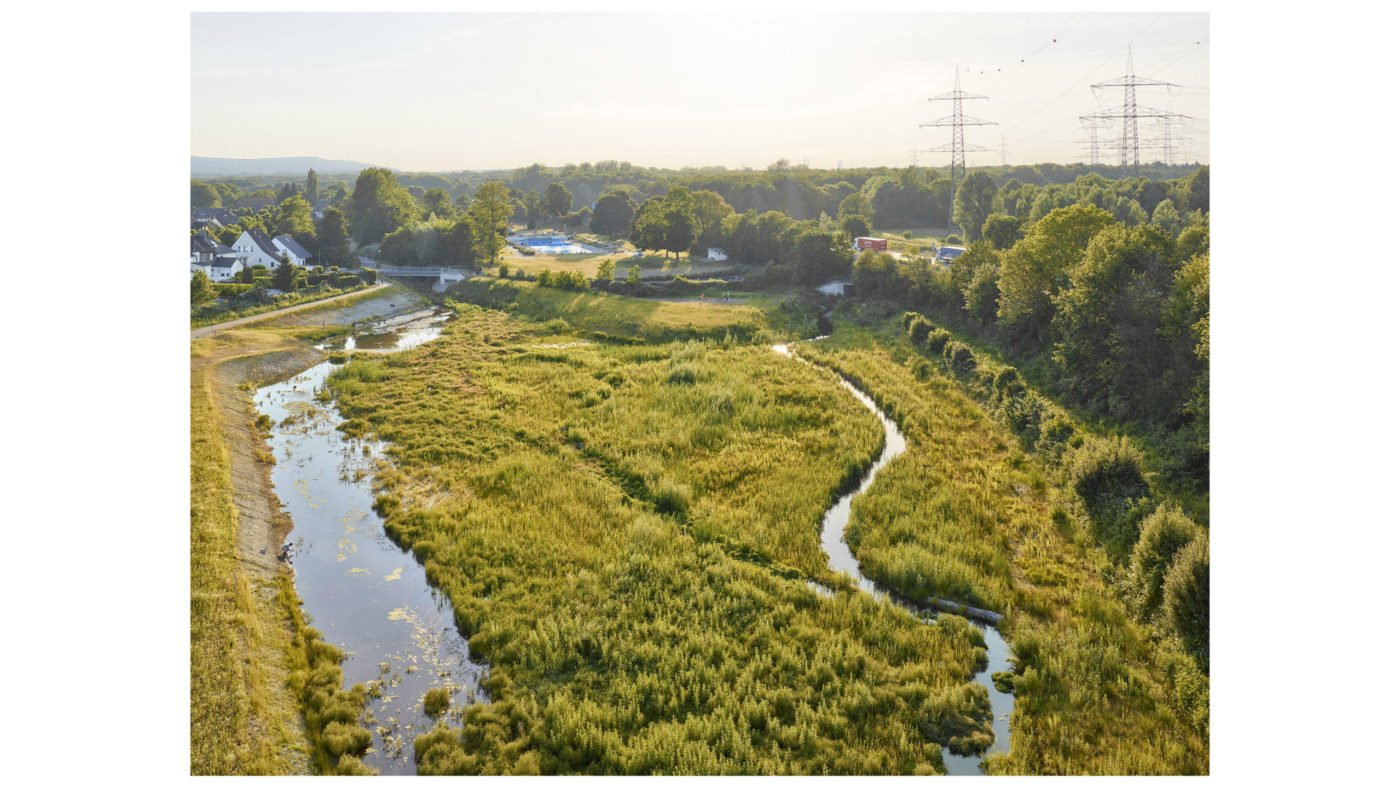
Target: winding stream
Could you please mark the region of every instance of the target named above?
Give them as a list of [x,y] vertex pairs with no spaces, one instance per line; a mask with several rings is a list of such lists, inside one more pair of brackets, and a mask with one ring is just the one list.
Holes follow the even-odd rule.
[[[449,600],[429,585],[422,567],[411,554],[395,545],[384,532],[382,519],[374,511],[373,471],[384,450],[379,442],[345,438],[336,428],[342,419],[334,402],[317,401],[316,395],[336,366],[327,360],[285,381],[260,388],[253,397],[257,410],[273,421],[269,442],[277,461],[272,473],[274,489],[294,524],[286,556],[295,571],[295,584],[309,622],[348,655],[342,665],[346,686],[363,682],[373,689],[365,721],[375,737],[363,760],[382,774],[414,774],[412,738],[437,722],[423,711],[422,696],[431,687],[448,687],[455,707],[487,699],[481,684],[488,668],[472,661],[469,646],[457,631]],[[841,385],[878,418],[885,432],[884,449],[854,491],[840,498],[824,515],[820,537],[832,568],[855,578],[861,591],[886,598],[926,622],[938,614],[895,595],[864,574],[844,538],[853,499],[871,486],[878,471],[907,449],[906,438],[869,396],[838,374]],[[450,314],[424,310],[373,323],[365,330],[325,349],[374,353],[406,350],[437,338]],[[1007,751],[1013,698],[992,685],[991,672],[1010,669],[1009,649],[994,627],[970,618],[986,638],[988,666],[972,678],[987,688],[993,709],[994,753]],[[950,775],[980,775],[981,756],[956,756],[944,750],[944,763]],[[773,350],[805,363],[785,344]],[[830,595],[830,589],[813,584],[816,591]]]
[[[884,433],[884,446],[879,457],[866,472],[855,490],[841,497],[825,514],[821,530],[821,539],[832,570],[847,573],[856,580],[859,588],[875,597],[886,597],[921,621],[930,621],[937,615],[937,611],[919,606],[887,589],[861,572],[858,561],[844,538],[844,532],[849,521],[853,499],[871,487],[878,472],[907,448],[907,441],[896,425],[877,405],[872,398],[836,372],[841,385],[880,420]],[[991,679],[992,672],[1012,670],[1009,648],[994,626],[970,617],[969,621],[981,631],[987,643],[987,667],[973,676],[973,680],[987,688],[991,702],[994,740],[989,752],[1005,753],[1009,748],[1009,721],[1014,702],[1012,694],[998,691]],[[949,775],[981,775],[982,755],[954,755],[945,748],[943,757]],[[788,344],[773,345],[773,351],[805,363],[813,363],[792,353]],[[830,593],[830,589],[814,584],[819,592]]]
[[[336,429],[342,419],[333,402],[318,402],[315,395],[336,366],[327,360],[286,381],[259,389],[255,396],[256,409],[274,422],[269,443],[277,460],[271,476],[277,495],[294,524],[287,559],[295,570],[295,584],[309,622],[348,654],[343,667],[346,687],[362,681],[381,694],[367,702],[366,726],[374,733],[371,749],[362,760],[383,774],[415,774],[412,737],[431,728],[435,721],[423,712],[422,695],[432,687],[449,687],[455,707],[486,698],[480,683],[487,668],[472,661],[468,645],[457,631],[449,600],[429,585],[422,567],[410,552],[400,549],[384,534],[383,521],[373,510],[372,476],[383,447],[379,442],[347,439]],[[357,353],[401,351],[435,339],[451,315],[425,310],[374,323],[366,330],[326,349],[354,349]]]

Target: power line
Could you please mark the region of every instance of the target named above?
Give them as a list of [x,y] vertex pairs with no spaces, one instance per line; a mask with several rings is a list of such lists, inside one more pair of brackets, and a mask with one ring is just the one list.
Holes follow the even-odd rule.
[[[930,98],[930,102],[947,100],[953,102],[953,113],[937,120],[921,124],[920,127],[952,127],[952,141],[946,148],[942,146],[933,150],[946,150],[951,152],[949,216],[947,227],[950,233],[953,225],[953,207],[959,175],[965,171],[965,153],[967,149],[964,140],[964,126],[995,125],[995,122],[964,116],[961,103],[965,100],[988,99],[985,96],[962,91],[960,87],[960,67],[955,67],[955,83],[953,91]],[[974,145],[973,150],[980,149]]]
[[1169,87],[1174,84],[1135,75],[1133,71],[1131,45],[1128,52],[1127,75],[1090,86],[1095,90],[1112,87],[1124,87],[1123,105],[1121,109],[1095,113],[1086,117],[1102,120],[1122,119],[1123,124],[1121,140],[1121,166],[1126,169],[1130,160],[1134,168],[1138,168],[1140,161],[1138,122],[1140,118],[1186,118],[1178,113],[1138,106],[1136,98],[1136,90],[1138,86]]

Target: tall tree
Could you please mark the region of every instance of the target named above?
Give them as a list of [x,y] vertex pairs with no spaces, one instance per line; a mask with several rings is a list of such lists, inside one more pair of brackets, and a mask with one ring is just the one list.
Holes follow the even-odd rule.
[[455,219],[457,212],[451,198],[443,188],[431,188],[425,194],[422,202],[423,206],[422,212],[425,218],[429,216],[435,216],[440,219]]
[[1017,217],[995,212],[987,218],[982,227],[982,236],[998,250],[1008,249],[1020,238],[1023,222]]
[[1178,405],[1159,385],[1170,359],[1170,348],[1162,333],[1162,310],[1172,289],[1174,253],[1172,239],[1158,228],[1147,225],[1129,228],[1116,224],[1095,235],[1080,261],[1070,269],[1068,286],[1055,297],[1054,325],[1059,338],[1053,354],[1064,386],[1083,403],[1100,406],[1118,418],[1163,417]]
[[209,277],[203,270],[193,272],[190,285],[191,289],[190,300],[193,307],[215,299],[215,291]]
[[550,182],[543,193],[543,205],[544,213],[550,217],[559,218],[565,215],[572,208],[574,196],[562,183]]
[[318,239],[320,261],[323,266],[351,267],[352,259],[351,252],[344,214],[336,207],[327,207],[320,224]]
[[502,181],[491,181],[482,186],[474,196],[469,212],[481,255],[488,263],[494,264],[504,244],[504,237],[508,229],[508,222],[513,210],[509,193]]
[[285,254],[282,254],[277,268],[273,271],[272,286],[285,292],[291,292],[295,289],[297,276],[302,271],[301,267],[291,262]]
[[725,217],[733,213],[734,209],[726,202],[720,194],[711,190],[700,190],[692,193],[696,236],[701,239],[706,239],[712,230],[717,230]]
[[376,243],[389,233],[413,220],[416,215],[416,206],[412,197],[398,182],[394,174],[390,170],[382,168],[369,168],[360,173],[348,205],[348,217],[353,238],[361,245]]
[[543,200],[538,192],[532,191],[528,191],[522,199],[521,203],[527,228],[532,230],[536,228],[539,218],[544,214],[543,204]]
[[191,206],[195,208],[216,208],[221,207],[222,203],[220,194],[213,186],[201,181],[191,181]]
[[317,173],[314,169],[309,169],[307,174],[306,181],[305,195],[308,202],[313,205],[320,199],[319,185]]
[[954,213],[954,221],[964,230],[968,240],[981,240],[983,224],[993,212],[998,191],[995,181],[989,173],[984,170],[977,170],[968,175],[959,186],[957,190]]
[[282,201],[278,206],[275,233],[290,235],[301,244],[306,245],[314,242],[315,230],[311,214],[311,206],[301,195],[297,194]]
[[1090,241],[1098,232],[1116,223],[1107,211],[1087,205],[1074,205],[1053,210],[1029,228],[1024,238],[1003,254],[998,281],[999,297],[997,317],[999,330],[1018,348],[1036,350],[1044,348],[1050,337],[1051,321],[1054,310],[1053,297],[1058,293],[1064,274],[1079,261]]
[[603,234],[613,238],[628,234],[631,230],[637,211],[637,204],[625,190],[611,190],[598,197],[589,226],[593,232]]
[[476,263],[477,245],[477,234],[470,217],[462,216],[454,221],[441,236],[439,247],[441,261],[446,265],[464,267],[474,267]]
[[693,202],[689,189],[684,186],[673,186],[669,190],[665,199],[663,219],[664,226],[662,247],[666,250],[675,253],[678,260],[681,252],[687,250],[695,240],[695,222]]
[[631,230],[629,239],[634,246],[642,250],[657,250],[664,249],[665,225],[665,199],[660,197],[650,197],[637,209]]

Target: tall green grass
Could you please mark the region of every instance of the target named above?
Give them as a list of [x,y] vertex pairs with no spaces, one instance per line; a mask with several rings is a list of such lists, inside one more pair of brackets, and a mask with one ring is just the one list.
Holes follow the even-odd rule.
[[395,468],[381,475],[380,509],[392,538],[413,550],[432,582],[446,593],[474,654],[489,662],[491,702],[463,708],[460,723],[419,736],[414,750],[421,773],[628,773],[709,774],[924,773],[942,771],[941,745],[974,747],[988,720],[985,707],[960,701],[984,652],[977,631],[953,616],[930,628],[890,604],[853,591],[820,596],[803,579],[828,575],[818,542],[819,516],[838,490],[879,449],[879,426],[829,375],[758,347],[722,342],[534,348],[563,340],[552,326],[462,304],[461,315],[440,340],[372,367],[344,368],[330,379],[350,431],[384,438]]

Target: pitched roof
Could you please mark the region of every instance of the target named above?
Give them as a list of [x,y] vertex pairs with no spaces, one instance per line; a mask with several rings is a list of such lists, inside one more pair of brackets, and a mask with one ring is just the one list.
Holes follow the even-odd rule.
[[215,255],[231,255],[235,254],[234,250],[208,235],[207,231],[201,231],[191,237],[191,253],[211,253]]
[[278,260],[285,253],[266,234],[256,228],[251,228],[245,231],[262,252],[270,257],[274,260]]
[[258,208],[269,207],[275,204],[275,200],[271,198],[261,197],[245,197],[236,201],[235,207],[242,208]]
[[284,248],[291,255],[301,259],[308,259],[311,257],[310,253],[299,244],[289,235],[282,235],[273,239],[275,243]]

